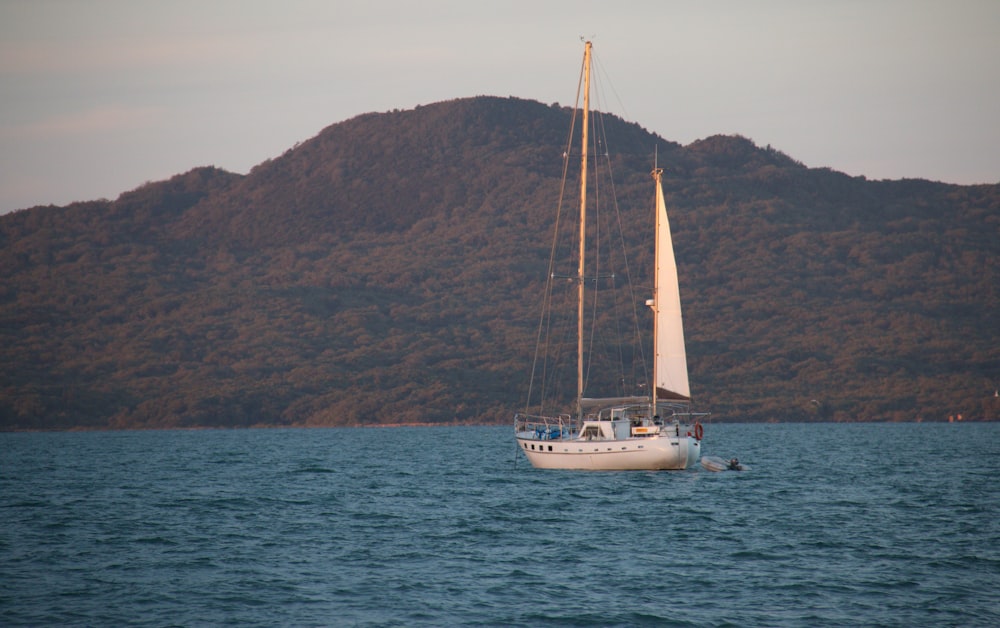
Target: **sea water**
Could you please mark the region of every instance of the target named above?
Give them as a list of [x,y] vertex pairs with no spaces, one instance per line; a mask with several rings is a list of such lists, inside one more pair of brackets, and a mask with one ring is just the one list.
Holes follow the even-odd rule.
[[1000,626],[1000,424],[712,424],[706,427],[704,454],[739,458],[753,468],[748,472],[574,472],[534,470],[517,450],[509,427],[345,429],[289,429],[0,434],[0,625],[248,625],[411,626],[415,625],[580,626],[896,626]]

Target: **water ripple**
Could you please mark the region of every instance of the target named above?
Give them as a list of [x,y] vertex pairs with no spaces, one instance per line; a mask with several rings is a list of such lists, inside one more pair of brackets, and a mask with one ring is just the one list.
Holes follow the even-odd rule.
[[998,425],[830,425],[710,425],[706,453],[740,457],[754,468],[749,473],[586,473],[532,470],[522,458],[515,463],[507,428],[432,428],[27,434],[0,434],[0,625],[167,625],[339,625],[649,626],[1000,625],[1000,486],[989,469],[948,459],[938,443],[945,441],[966,460],[995,460],[1000,452]]

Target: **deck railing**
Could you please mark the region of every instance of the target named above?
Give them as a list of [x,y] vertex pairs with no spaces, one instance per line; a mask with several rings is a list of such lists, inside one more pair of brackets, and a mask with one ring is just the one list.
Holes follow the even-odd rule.
[[522,438],[530,438],[540,440],[553,440],[575,436],[579,428],[578,422],[568,414],[553,416],[528,415],[517,413],[515,417],[515,433]]

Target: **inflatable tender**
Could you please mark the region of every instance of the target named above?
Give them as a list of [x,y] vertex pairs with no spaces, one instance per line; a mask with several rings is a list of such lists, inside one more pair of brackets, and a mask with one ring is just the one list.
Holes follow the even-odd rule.
[[703,468],[715,472],[731,470],[736,471],[749,471],[750,467],[741,463],[735,457],[728,461],[716,456],[703,456],[700,461]]

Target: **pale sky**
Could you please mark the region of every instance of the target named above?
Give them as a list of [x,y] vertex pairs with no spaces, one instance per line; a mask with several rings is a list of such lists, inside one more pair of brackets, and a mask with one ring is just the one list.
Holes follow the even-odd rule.
[[0,0],[0,213],[36,205],[105,198],[207,164],[242,173],[334,124],[368,112],[381,112],[476,95],[511,96],[567,105],[574,102],[584,36],[594,41],[596,60],[613,97],[601,107],[682,145],[715,134],[739,134],[782,151],[811,167],[826,167],[871,179],[921,178],[963,184],[1000,182],[1000,0],[608,0],[568,2],[561,0]]

